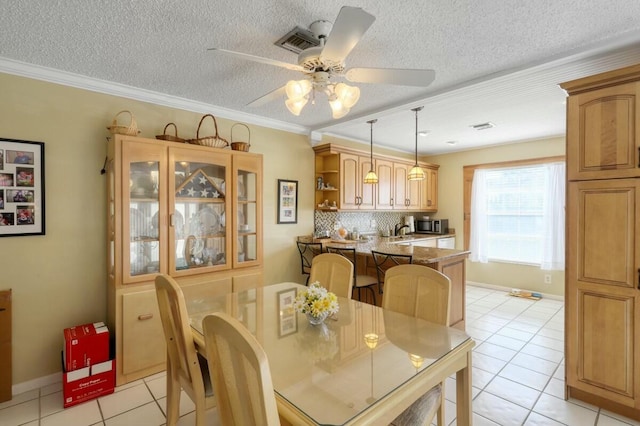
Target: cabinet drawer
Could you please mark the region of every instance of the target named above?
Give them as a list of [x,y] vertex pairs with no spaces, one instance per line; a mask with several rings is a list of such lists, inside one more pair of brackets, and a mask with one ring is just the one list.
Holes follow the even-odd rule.
[[122,344],[123,352],[122,357],[119,361],[122,365],[122,372],[126,375],[147,368],[166,363],[166,347],[155,290],[150,290],[126,294],[122,295],[122,310],[123,314],[122,323]]

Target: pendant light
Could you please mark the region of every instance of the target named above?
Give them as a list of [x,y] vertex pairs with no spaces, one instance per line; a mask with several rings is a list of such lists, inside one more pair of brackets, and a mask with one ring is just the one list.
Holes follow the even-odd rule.
[[374,170],[372,153],[373,139],[373,124],[377,122],[377,119],[366,121],[371,125],[370,152],[370,157],[371,169],[367,174],[364,179],[365,184],[378,184],[378,178]]
[[412,111],[415,111],[415,119],[416,123],[415,134],[415,164],[410,171],[408,175],[408,180],[414,181],[415,180],[424,180],[426,176],[422,168],[418,164],[418,155],[417,151],[418,139],[418,112],[422,110],[423,106],[415,108],[412,109]]

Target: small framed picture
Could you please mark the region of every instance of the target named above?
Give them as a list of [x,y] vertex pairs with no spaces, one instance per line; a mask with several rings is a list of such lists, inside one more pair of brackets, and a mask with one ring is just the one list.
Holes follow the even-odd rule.
[[292,288],[290,289],[284,290],[277,293],[278,301],[278,311],[279,337],[283,337],[297,332],[297,315],[294,308],[294,301],[297,294],[297,288]]
[[297,223],[298,191],[298,181],[278,179],[278,217],[277,224],[293,224]]

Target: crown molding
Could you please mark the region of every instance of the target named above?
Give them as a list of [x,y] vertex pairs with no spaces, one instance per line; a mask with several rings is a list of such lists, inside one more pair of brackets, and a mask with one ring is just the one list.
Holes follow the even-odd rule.
[[187,111],[212,114],[218,117],[277,130],[300,134],[310,135],[310,128],[281,121],[274,120],[221,107],[214,105],[121,84],[31,64],[6,58],[0,57],[0,72],[34,79],[95,92],[121,97]]

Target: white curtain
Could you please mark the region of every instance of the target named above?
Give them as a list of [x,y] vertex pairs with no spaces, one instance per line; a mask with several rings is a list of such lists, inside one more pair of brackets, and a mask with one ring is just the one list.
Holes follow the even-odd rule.
[[545,177],[545,194],[543,214],[544,220],[543,249],[542,256],[541,269],[546,270],[563,270],[565,266],[565,240],[564,236],[565,230],[565,163],[550,163],[545,165],[546,170]]
[[471,202],[470,247],[470,260],[475,262],[488,263],[488,237],[487,208],[486,179],[487,173],[486,169],[476,169],[473,176]]

